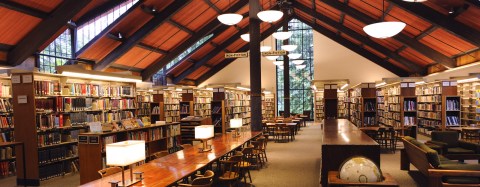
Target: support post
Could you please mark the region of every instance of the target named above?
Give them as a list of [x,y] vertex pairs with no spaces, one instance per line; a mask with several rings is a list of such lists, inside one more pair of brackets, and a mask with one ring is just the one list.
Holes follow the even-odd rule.
[[[290,76],[289,61],[289,57],[286,55],[285,54],[283,58],[284,60],[284,68],[283,72],[284,78],[284,117],[289,117],[290,115]],[[285,22],[283,26],[283,31],[286,32],[288,31],[288,22]],[[283,41],[283,45],[289,45],[289,39],[287,39]]]
[[250,56],[250,76],[251,98],[251,127],[252,131],[262,131],[262,118],[261,91],[261,68],[260,45],[261,40],[260,25],[260,21],[257,15],[261,8],[259,0],[249,0],[249,28],[250,40],[249,44]]

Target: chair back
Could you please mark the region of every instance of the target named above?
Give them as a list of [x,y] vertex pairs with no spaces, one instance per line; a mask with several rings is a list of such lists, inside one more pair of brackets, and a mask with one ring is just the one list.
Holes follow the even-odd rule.
[[243,154],[237,154],[232,156],[226,161],[221,162],[223,163],[222,173],[223,173],[222,177],[232,179],[237,178],[240,176],[239,173],[239,168],[240,170],[239,164],[242,160],[243,158]]
[[432,131],[431,136],[432,141],[436,141],[443,142],[447,144],[447,147],[457,147],[458,145],[459,136],[458,132],[454,131]]
[[122,168],[120,167],[108,167],[110,168],[106,168],[98,171],[98,172],[101,176],[102,178],[108,176],[112,175],[116,173],[118,173],[122,171]]
[[198,177],[193,180],[191,184],[192,187],[210,187],[212,185],[213,181],[214,172],[208,169],[202,177]]

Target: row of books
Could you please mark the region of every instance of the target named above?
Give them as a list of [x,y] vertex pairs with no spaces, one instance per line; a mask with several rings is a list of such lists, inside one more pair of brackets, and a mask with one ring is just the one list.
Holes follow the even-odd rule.
[[167,104],[169,105],[165,105],[165,110],[179,110],[180,107],[179,104]]
[[70,160],[72,161],[60,162],[46,165],[39,168],[39,176],[41,181],[42,181],[50,179],[57,177],[63,176],[68,173],[71,173],[79,171],[79,165],[78,160]]
[[441,102],[442,100],[442,99],[441,95],[431,95],[427,96],[419,96],[418,98],[418,102]]
[[378,96],[377,94],[377,103],[384,103],[384,96]]
[[453,100],[447,99],[446,102],[446,110],[449,111],[455,111],[460,110],[460,104],[459,100]]
[[170,122],[177,122],[181,119],[180,118],[177,114],[177,116],[167,116],[165,117],[165,121],[169,123]]
[[148,132],[142,131],[137,131],[133,132],[128,132],[128,139],[131,140],[141,140],[148,141]]
[[60,97],[54,98],[41,98],[35,99],[35,103],[37,112],[54,112],[52,111],[61,112],[81,111],[90,110],[101,110],[124,109],[131,109],[136,108],[136,104],[133,99],[117,99],[103,98],[99,99],[87,98],[82,98]]
[[437,94],[441,94],[442,92],[442,87],[440,85],[436,85],[434,86],[424,86],[416,87],[415,91],[416,95],[426,95]]
[[384,122],[384,124],[389,126],[396,127],[400,127],[401,125],[400,121],[399,121],[392,119],[386,119]]
[[165,128],[161,127],[159,128],[149,129],[149,136],[148,136],[150,141],[157,140],[163,138],[164,138],[163,129]]
[[14,131],[9,131],[5,132],[0,132],[0,142],[10,142],[14,141]]
[[388,103],[400,103],[400,97],[398,96],[389,96],[388,99]]
[[41,134],[37,135],[37,139],[38,147],[43,147],[51,145],[54,145],[62,143],[62,134],[59,132],[50,132],[52,133]]
[[460,124],[460,118],[457,116],[446,116],[446,126],[459,126]]
[[426,118],[435,119],[440,120],[441,118],[441,112],[431,112],[423,111],[419,111],[418,114],[419,117]]
[[[61,146],[59,147],[54,148],[50,149],[40,150],[38,152],[38,156],[39,164],[45,164],[62,160],[66,158],[69,158],[77,156],[78,155],[74,155],[74,151],[70,150],[74,148],[70,148],[67,146]],[[75,145],[75,148],[73,149],[78,149]],[[77,152],[76,150],[75,153]]]
[[190,113],[190,105],[186,104],[182,104],[180,110],[181,114],[185,114]]
[[153,102],[153,95],[149,94],[145,95],[137,95],[137,102]]
[[16,162],[14,161],[12,162],[6,161],[2,162],[0,162],[0,176],[2,176],[3,177],[12,175],[16,173]]
[[431,104],[425,103],[422,103],[418,104],[418,109],[420,110],[435,111],[441,111],[441,105],[439,104]]
[[387,105],[390,107],[388,107],[389,111],[401,112],[400,111],[400,105],[398,104],[391,104]]
[[398,86],[393,86],[395,87],[391,87],[387,89],[387,92],[389,96],[396,95],[400,95],[400,87]]
[[102,152],[105,152],[106,144],[109,144],[117,142],[117,137],[114,135],[110,135],[112,136],[108,136],[102,137]]
[[367,112],[371,112],[375,111],[375,103],[373,102],[365,102],[364,106],[366,107],[364,108],[366,112],[369,111]]
[[11,112],[13,111],[13,107],[10,102],[10,99],[0,99],[0,112]]
[[0,160],[10,159],[14,157],[14,152],[12,147],[1,147],[0,150]]
[[175,110],[171,110],[173,111],[165,111],[165,116],[179,116],[180,112],[181,111]]
[[386,118],[393,119],[399,121],[400,121],[401,116],[400,113],[394,113],[388,112],[390,113],[386,113],[385,116]]
[[412,126],[416,125],[416,121],[415,123],[416,117],[412,116],[404,116],[404,126]]
[[14,117],[12,116],[0,116],[0,128],[14,128]]
[[195,97],[194,99],[194,103],[211,103],[212,99],[213,98],[207,97]]
[[194,110],[210,109],[211,108],[210,103],[195,103],[194,106]]
[[11,85],[6,84],[4,83],[0,83],[0,97],[11,97]]
[[375,123],[375,117],[373,116],[365,116],[363,122],[364,126],[373,126],[377,125]]
[[441,125],[441,121],[437,120],[432,120],[419,118],[418,121],[418,125],[421,126],[432,127],[439,126]]
[[64,95],[81,96],[106,97],[132,96],[133,96],[134,90],[133,86],[115,86],[106,84],[102,85],[96,84],[71,83],[66,83],[68,84],[63,85],[58,81],[34,81],[35,95],[40,96]]
[[416,103],[415,101],[411,101],[405,100],[404,103],[404,111],[416,111]]

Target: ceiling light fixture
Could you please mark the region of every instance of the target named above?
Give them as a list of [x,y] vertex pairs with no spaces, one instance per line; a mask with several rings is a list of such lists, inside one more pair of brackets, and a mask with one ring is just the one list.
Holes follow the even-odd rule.
[[283,67],[285,66],[281,65],[279,66],[278,67],[278,68],[283,70],[285,68]]
[[297,47],[297,45],[282,45],[281,48],[282,49],[286,51],[294,51]]
[[[257,13],[258,18],[264,22],[268,22],[269,23],[275,22],[279,20],[283,17],[283,12],[278,10],[265,10]],[[270,0],[269,0],[270,6],[271,7],[272,7],[271,4]],[[263,3],[262,4],[263,6]]]
[[273,37],[278,40],[285,40],[291,37],[292,33],[287,31],[288,32],[277,32],[273,33]]
[[[239,14],[233,13],[224,13],[226,14],[222,14],[218,16],[217,15],[217,19],[222,23],[226,25],[234,25],[240,22],[243,18],[243,16]],[[231,7],[231,3],[229,0],[229,7]]]
[[282,64],[285,62],[281,61],[273,61],[273,65],[274,64],[278,66],[284,65]]
[[[394,36],[399,33],[405,28],[406,24],[402,22],[398,21],[384,21],[375,23],[365,26],[363,29],[368,35],[372,37],[381,39],[388,38]],[[382,2],[382,12],[384,18],[386,14],[384,10],[384,0]]]
[[307,66],[303,64],[304,65],[296,65],[296,69],[303,69]]
[[244,41],[249,42],[250,40],[249,34],[248,33],[246,34],[242,34],[241,37]]
[[305,60],[293,60],[292,62],[297,65],[301,65],[304,61]]
[[297,59],[301,57],[301,54],[299,53],[291,53],[287,55],[289,58],[290,59]]
[[269,60],[275,60],[280,56],[264,56]]
[[261,53],[262,52],[270,51],[271,47],[272,46],[261,46],[260,49]]

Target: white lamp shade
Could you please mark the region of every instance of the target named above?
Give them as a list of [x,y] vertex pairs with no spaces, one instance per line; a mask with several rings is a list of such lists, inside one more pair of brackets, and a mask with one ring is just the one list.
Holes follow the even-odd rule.
[[300,58],[302,54],[298,53],[291,53],[287,55],[290,59],[296,59]]
[[299,65],[303,63],[305,61],[303,60],[293,60],[292,62],[297,65]]
[[278,66],[284,65],[282,64],[285,62],[282,61],[273,61],[274,64]]
[[296,65],[296,69],[304,69],[306,66],[307,65]]
[[402,22],[393,21],[389,21],[387,22],[380,22],[372,24],[366,25],[363,29],[368,35],[372,37],[381,39],[388,38],[394,36],[399,33],[405,28],[406,24]]
[[286,51],[294,51],[297,47],[297,45],[282,45],[281,48],[282,49]]
[[280,69],[284,69],[284,67],[285,66],[281,65],[277,67]]
[[261,46],[260,49],[261,53],[262,52],[270,51],[271,50],[271,46]]
[[275,60],[280,56],[264,56],[269,60]]
[[146,156],[145,155],[145,141],[133,140],[124,141],[110,144],[106,144],[106,164],[110,166],[125,166],[133,164],[140,161],[145,160]]
[[225,13],[227,14],[222,14],[216,17],[222,23],[226,25],[234,25],[240,22],[243,18],[243,16],[239,14],[229,13]]
[[287,31],[288,32],[277,32],[273,33],[273,37],[278,40],[283,40],[287,39],[291,37],[292,33]]
[[214,126],[212,125],[200,125],[195,127],[195,139],[208,139],[214,137]]
[[241,37],[244,41],[249,42],[250,40],[249,34],[242,34]]
[[260,11],[257,15],[259,18],[260,19],[265,22],[269,22],[270,23],[275,22],[282,18],[283,14],[283,12],[276,10],[266,10],[264,11]]
[[231,119],[230,122],[230,128],[238,128],[242,127],[243,123],[243,122],[241,118],[233,118],[235,119]]

